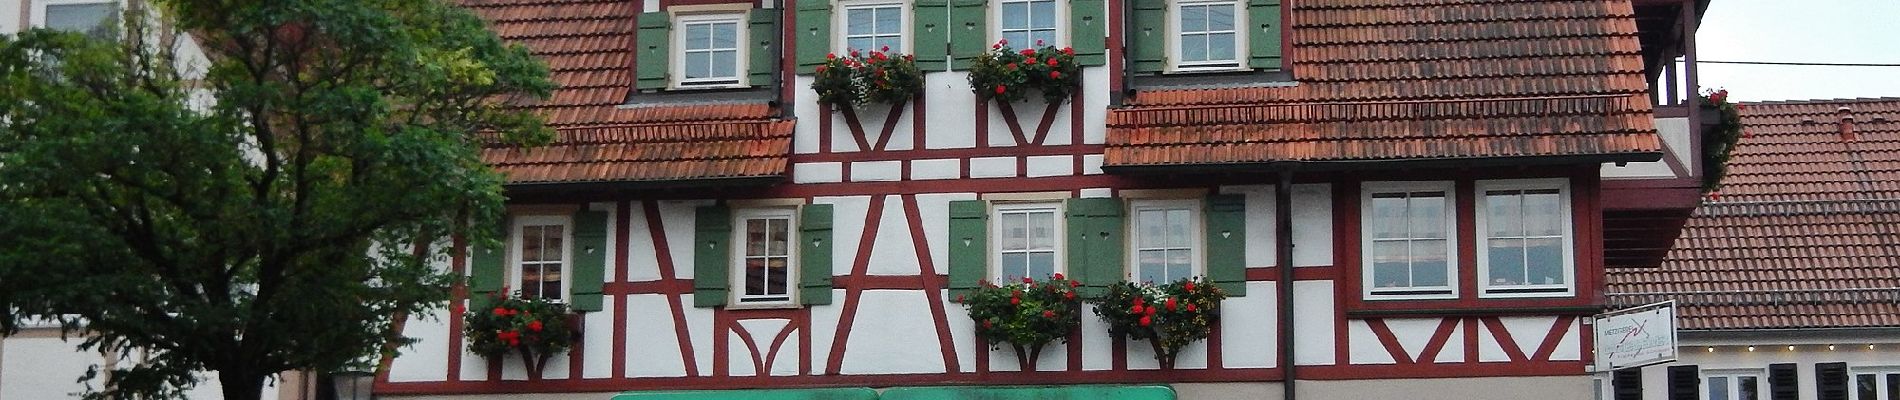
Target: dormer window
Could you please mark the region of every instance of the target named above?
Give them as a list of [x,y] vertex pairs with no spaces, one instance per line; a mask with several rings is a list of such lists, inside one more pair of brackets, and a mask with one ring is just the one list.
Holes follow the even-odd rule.
[[846,2],[844,6],[843,21],[843,51],[848,52],[854,50],[867,51],[885,51],[893,53],[906,53],[906,29],[906,7],[900,2]]
[[1045,46],[1055,46],[1060,47],[1065,43],[1058,28],[1061,3],[1055,0],[1004,0],[999,2],[997,12],[998,39],[1008,40],[1009,45],[1017,49],[1033,49]]
[[725,87],[741,85],[740,60],[744,60],[743,35],[741,30],[743,14],[680,15],[676,36],[678,49],[676,69],[680,78],[675,84],[679,87]]
[[1245,17],[1237,1],[1228,0],[1224,1],[1184,1],[1175,3],[1175,30],[1173,52],[1175,62],[1173,66],[1176,70],[1231,70],[1242,67],[1240,55],[1244,54],[1246,36],[1239,34],[1237,27],[1244,24]]

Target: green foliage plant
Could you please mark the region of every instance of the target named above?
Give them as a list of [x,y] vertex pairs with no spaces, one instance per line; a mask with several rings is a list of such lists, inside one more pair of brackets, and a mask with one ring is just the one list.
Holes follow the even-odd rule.
[[1172,368],[1180,350],[1189,344],[1205,339],[1219,320],[1219,305],[1228,295],[1219,287],[1198,278],[1185,278],[1165,284],[1121,282],[1109,285],[1105,295],[1090,300],[1096,315],[1109,325],[1111,334],[1136,340],[1147,340],[1153,348],[1157,360],[1164,369]]
[[1081,66],[1075,62],[1074,50],[1068,47],[1058,48],[1037,43],[1038,48],[1029,48],[1018,51],[1011,48],[1006,39],[992,45],[992,50],[977,57],[971,65],[968,78],[972,88],[980,98],[1011,102],[1022,102],[1032,90],[1040,93],[1047,103],[1060,103],[1068,99],[1080,83]]
[[1704,113],[1714,112],[1714,124],[1704,124],[1701,131],[1703,147],[1701,157],[1705,169],[1702,178],[1702,191],[1707,193],[1718,191],[1727,172],[1727,164],[1731,157],[1734,149],[1744,135],[1741,115],[1744,105],[1730,102],[1728,91],[1724,89],[1706,90],[1697,98],[1697,103]]
[[915,64],[914,56],[890,53],[888,46],[876,51],[865,52],[854,50],[844,57],[828,53],[826,62],[816,68],[811,88],[819,94],[819,102],[843,109],[852,108],[871,103],[898,104],[912,99],[923,89],[923,73]]
[[1080,324],[1080,301],[1076,290],[1079,284],[1057,272],[1050,279],[1038,281],[1030,278],[1000,286],[986,280],[966,296],[960,296],[955,300],[965,306],[976,325],[977,336],[984,339],[995,349],[1007,344],[1015,351],[1024,370],[1029,370],[1036,363],[1043,348],[1051,342],[1066,342],[1068,337]]
[[568,309],[564,304],[539,298],[526,298],[517,294],[504,295],[497,293],[489,299],[490,308],[473,310],[464,314],[464,333],[469,351],[490,358],[518,355],[527,369],[530,376],[539,376],[549,358],[555,354],[565,353],[571,346],[575,335],[568,324]]

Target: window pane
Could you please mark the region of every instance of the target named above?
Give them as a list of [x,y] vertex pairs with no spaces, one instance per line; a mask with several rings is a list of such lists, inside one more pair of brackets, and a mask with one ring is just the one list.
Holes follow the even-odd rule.
[[875,21],[876,25],[876,32],[883,34],[897,33],[901,32],[901,19],[902,15],[897,7],[882,7],[877,9]]
[[1235,60],[1235,35],[1232,33],[1217,33],[1208,35],[1208,60],[1213,61],[1231,61]]
[[1029,268],[1027,277],[1038,279],[1046,279],[1051,277],[1055,271],[1054,251],[1041,251],[1028,253],[1028,264]]
[[1140,237],[1136,246],[1147,248],[1154,248],[1164,246],[1167,242],[1165,237],[1167,229],[1165,225],[1166,212],[1159,210],[1139,210],[1137,214],[1137,221]]
[[873,39],[868,37],[860,37],[854,38],[847,39],[847,49],[863,50],[876,48]]
[[[1030,3],[1030,20],[1032,28],[1041,29],[1052,29],[1056,27],[1055,19],[1055,1],[1035,1]],[[1044,45],[1054,45],[1055,43],[1051,40],[1045,40]],[[1025,46],[1033,45],[1034,43],[1025,43]],[[1047,37],[1039,37],[1042,39],[1050,39]]]
[[733,23],[718,23],[712,24],[712,48],[733,48],[737,47],[737,35],[736,37],[737,24]]
[[1187,250],[1167,250],[1168,262],[1168,266],[1166,280],[1171,281],[1191,276],[1191,251]]
[[1708,381],[1709,400],[1730,400],[1728,393],[1729,386],[1727,377],[1710,377]]
[[1543,236],[1555,236],[1562,235],[1561,223],[1560,198],[1555,191],[1533,192],[1525,195],[1523,200],[1526,235]]
[[1029,39],[1029,33],[1026,31],[1016,31],[1012,32],[1007,32],[1003,33],[1002,38],[1010,43],[1013,48],[1026,48],[1030,46],[1026,45],[1017,45],[1020,43],[1032,43]]
[[[1043,28],[1032,32],[1030,43],[1043,43],[1043,46],[1051,46],[1059,42],[1056,35],[1056,31],[1052,28]],[[1032,45],[1031,47],[1041,47]]]
[[1447,242],[1443,240],[1416,240],[1411,242],[1413,286],[1448,286],[1446,247]]
[[1900,400],[1900,374],[1885,374],[1886,392],[1887,400]]
[[[1027,2],[1007,2],[1002,4],[1001,13],[1001,28],[1006,29],[1024,29],[1028,27],[1029,10]],[[1017,48],[1026,48],[1031,44],[1026,42],[1020,43],[1011,39],[1010,44]]]
[[541,227],[537,226],[522,226],[520,261],[527,262],[540,261],[542,244],[542,238]]
[[547,299],[558,300],[562,299],[562,283],[563,277],[562,264],[549,264],[543,266],[541,270],[542,275],[541,284],[541,296]]
[[1857,399],[1864,400],[1878,400],[1877,382],[1875,382],[1877,375],[1873,374],[1857,374],[1855,382]]
[[713,52],[711,60],[711,77],[726,78],[732,78],[737,76],[736,73],[737,64],[736,57],[736,51],[727,50]]
[[113,3],[96,3],[94,4],[66,4],[46,5],[45,10],[45,27],[50,29],[86,33],[92,33],[106,24],[106,20],[112,16],[116,7]]
[[773,295],[783,295],[787,293],[788,267],[788,259],[781,257],[770,258],[767,264],[767,293]]
[[1207,6],[1184,6],[1180,8],[1180,31],[1185,33],[1192,32],[1205,32],[1207,27]]
[[1526,239],[1525,253],[1526,251],[1526,267],[1529,280],[1528,284],[1559,284],[1566,283],[1563,271],[1563,253],[1560,239],[1554,238]]
[[1166,212],[1169,227],[1168,242],[1168,246],[1172,248],[1186,248],[1191,246],[1192,228],[1188,210],[1182,209],[1173,209]]
[[765,284],[767,279],[766,275],[767,261],[763,258],[754,257],[746,259],[745,272],[745,295],[762,295],[766,294]]
[[1444,222],[1443,213],[1445,199],[1442,194],[1432,195],[1421,195],[1416,193],[1408,200],[1410,228],[1409,233],[1412,238],[1441,238],[1445,236],[1446,226]]
[[1412,287],[1408,269],[1407,250],[1408,243],[1403,241],[1385,241],[1383,242],[1374,242],[1374,272],[1373,281],[1377,288]]
[[864,8],[858,8],[847,10],[846,35],[865,35],[873,33],[874,21],[875,16],[874,9]]
[[1215,5],[1207,7],[1207,29],[1211,31],[1229,31],[1234,29],[1235,8],[1231,5]]
[[1490,285],[1497,286],[1520,285],[1527,283],[1524,266],[1524,243],[1522,239],[1508,238],[1504,239],[1488,239],[1488,265]]
[[711,27],[707,24],[689,24],[685,26],[683,42],[685,50],[702,50],[707,49],[711,41]]
[[767,222],[763,219],[747,219],[745,222],[745,256],[763,256],[767,254]]
[[558,225],[544,226],[542,233],[544,240],[544,250],[540,260],[545,261],[561,261],[564,247],[564,234],[563,227]]
[[1027,217],[1023,214],[1017,213],[1009,213],[1000,215],[1000,221],[1002,237],[1002,241],[1001,250],[1021,250],[1027,248],[1027,240],[1028,234],[1026,224]]
[[1375,195],[1372,199],[1372,220],[1368,222],[1376,238],[1402,238],[1406,236],[1405,217],[1405,199],[1401,197],[1380,197]]
[[1737,395],[1738,400],[1759,400],[1756,391],[1757,387],[1757,378],[1752,376],[1743,376],[1737,378],[1738,382]]
[[684,54],[682,63],[685,70],[686,78],[693,79],[711,77],[710,62],[710,54],[703,52],[689,52]]
[[1165,250],[1144,250],[1138,252],[1137,257],[1138,270],[1137,271],[1137,282],[1165,282],[1166,274],[1166,260],[1167,256]]
[[899,36],[891,35],[893,36],[880,36],[873,42],[871,48],[880,49],[887,47],[894,53],[901,53],[905,51],[903,46],[904,44]]
[[1186,62],[1196,62],[1208,60],[1206,36],[1197,34],[1184,34],[1181,38],[1181,48],[1182,60]]
[[1054,250],[1055,229],[1054,212],[1036,212],[1028,215],[1029,233],[1029,250]]
[[1024,253],[1007,253],[1001,255],[1001,264],[999,268],[1000,281],[1006,282],[1017,280],[1028,275],[1028,256]]
[[772,239],[770,249],[770,255],[779,256],[790,256],[789,250],[791,242],[790,234],[789,219],[781,218],[771,220],[771,227]]
[[1486,200],[1487,206],[1486,222],[1491,237],[1511,237],[1522,236],[1522,230],[1520,216],[1522,212],[1521,197],[1512,192],[1504,192],[1512,194],[1499,195],[1487,194]]

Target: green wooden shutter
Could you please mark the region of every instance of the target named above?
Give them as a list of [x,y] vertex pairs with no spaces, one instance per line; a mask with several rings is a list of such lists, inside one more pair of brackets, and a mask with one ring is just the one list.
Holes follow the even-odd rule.
[[1132,72],[1143,73],[1154,73],[1163,71],[1166,65],[1168,33],[1167,22],[1169,18],[1167,0],[1130,0],[1133,4],[1128,20],[1129,29],[1125,33],[1124,43],[1126,47],[1128,69]]
[[1126,233],[1123,201],[1117,198],[1082,198],[1069,200],[1066,205],[1068,217],[1066,221],[1068,233],[1066,247],[1070,278],[1083,284],[1081,294],[1086,297],[1098,296],[1104,293],[1109,285],[1123,280],[1126,275]]
[[803,74],[815,73],[816,67],[825,63],[826,57],[832,50],[831,39],[833,35],[831,30],[832,14],[832,0],[806,0],[799,2],[796,11],[796,59],[798,66],[797,72]]
[[1204,208],[1206,252],[1205,252],[1207,279],[1222,287],[1231,297],[1245,296],[1245,245],[1246,241],[1245,222],[1245,197],[1237,194],[1221,194],[1208,197]]
[[1248,46],[1249,58],[1248,67],[1256,69],[1280,69],[1282,65],[1282,57],[1281,36],[1283,31],[1281,25],[1281,0],[1248,0],[1247,18],[1251,26]]
[[754,9],[749,12],[749,27],[748,38],[753,47],[749,51],[749,75],[748,84],[757,87],[771,87],[777,83],[776,76],[779,62],[777,47],[780,32],[778,26],[781,13],[776,9]]
[[730,247],[732,223],[730,210],[723,205],[701,206],[696,211],[695,234],[693,249],[695,257],[694,270],[694,307],[716,307],[725,305],[728,295],[731,256]]
[[471,306],[481,310],[492,295],[496,295],[503,289],[507,264],[506,250],[510,234],[509,230],[510,220],[504,216],[493,226],[489,227],[497,239],[493,244],[479,243],[471,246],[469,257],[469,285]]
[[668,85],[670,65],[670,14],[663,12],[641,13],[638,18],[637,69],[636,89],[664,89]]
[[918,0],[914,2],[913,22],[913,35],[911,52],[915,57],[915,62],[919,69],[927,72],[944,70],[949,41],[949,33],[945,28],[949,10],[948,0]]
[[602,311],[603,301],[603,290],[607,260],[607,243],[608,217],[606,212],[583,209],[574,215],[574,240],[572,244],[573,264],[573,273],[571,285],[572,297],[570,302],[574,311],[581,312]]
[[1072,30],[1071,39],[1077,62],[1082,65],[1103,65],[1106,60],[1105,32],[1107,23],[1104,0],[1071,0],[1070,6]]
[[963,295],[979,286],[981,281],[987,278],[987,221],[988,211],[987,202],[979,200],[961,200],[949,202],[949,241],[948,248],[949,264],[948,268],[950,293],[952,298]]
[[795,243],[799,243],[800,303],[808,305],[832,304],[833,255],[832,244],[833,207],[829,204],[810,204],[802,207],[799,219],[800,227],[800,235]]
[[[986,25],[988,0],[950,0],[949,16],[950,20],[950,53],[953,58],[952,69],[966,69],[974,59],[989,50],[991,45],[988,38]],[[1011,44],[1017,47],[1027,46],[1032,44]]]

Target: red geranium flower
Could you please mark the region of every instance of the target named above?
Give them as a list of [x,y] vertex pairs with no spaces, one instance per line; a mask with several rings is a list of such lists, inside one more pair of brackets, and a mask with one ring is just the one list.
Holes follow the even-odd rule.
[[529,330],[537,332],[542,331],[544,327],[541,321],[531,321],[527,326]]
[[1170,311],[1175,311],[1177,308],[1177,303],[1175,298],[1169,298],[1165,300],[1165,304],[1166,308]]
[[994,90],[996,94],[1001,94],[1005,93],[1006,89],[1006,87],[1002,85],[997,85],[994,89]]
[[1021,301],[1022,300],[1018,297],[1012,297],[1011,300],[1011,304],[1014,305],[1020,305]]
[[1024,56],[1030,56],[1034,55],[1035,51],[1032,49],[1024,49],[1020,51],[1020,54]]
[[1130,314],[1143,314],[1143,306],[1139,304],[1135,304],[1137,305],[1132,306],[1130,310]]
[[1046,318],[1053,318],[1056,316],[1055,315],[1054,311],[1050,310],[1045,310],[1042,315]]
[[1192,280],[1185,282],[1185,288],[1184,286],[1185,291],[1192,293],[1195,289],[1195,285]]
[[1053,66],[1058,66],[1058,60],[1054,58],[1050,58],[1046,61],[1047,65],[1054,67]]
[[1189,312],[1197,312],[1197,308],[1196,305],[1190,303],[1186,306],[1186,310]]
[[1060,273],[1057,273],[1053,274],[1053,279],[1056,280],[1064,280],[1065,278],[1064,274]]
[[833,59],[837,58],[836,57],[835,53],[828,53],[826,57],[828,60]]
[[1073,292],[1065,292],[1064,295],[1065,299],[1073,300],[1075,297],[1075,293]]
[[[1061,75],[1060,72],[1056,71],[1050,71],[1049,77],[1052,79],[1060,79]],[[1055,60],[1051,60],[1052,62]]]
[[1075,281],[1069,281],[1069,286],[1072,288],[1079,286],[1079,282]]
[[1033,283],[1033,279],[1028,277],[1022,277],[1022,282],[1026,284]]
[[493,314],[497,316],[505,316],[509,315],[508,309],[500,307],[496,307],[498,308],[493,309]]
[[1152,324],[1152,320],[1150,316],[1143,316],[1138,321],[1140,326],[1149,326]]
[[1062,52],[1066,55],[1074,56],[1074,50],[1070,47],[1063,47]]
[[1038,63],[1037,59],[1033,58],[1027,58],[1025,61],[1026,64],[1033,65]]

